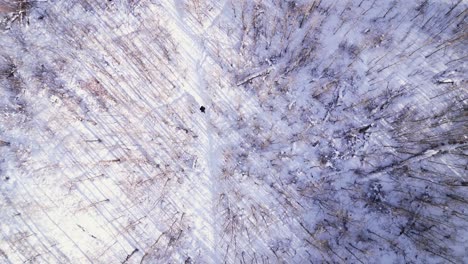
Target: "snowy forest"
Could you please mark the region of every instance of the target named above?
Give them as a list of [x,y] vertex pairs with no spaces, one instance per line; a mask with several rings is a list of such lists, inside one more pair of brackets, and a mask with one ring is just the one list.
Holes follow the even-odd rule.
[[0,263],[186,263],[237,263],[241,264],[294,263],[468,263],[468,68],[468,1],[462,0],[23,0],[0,0]]

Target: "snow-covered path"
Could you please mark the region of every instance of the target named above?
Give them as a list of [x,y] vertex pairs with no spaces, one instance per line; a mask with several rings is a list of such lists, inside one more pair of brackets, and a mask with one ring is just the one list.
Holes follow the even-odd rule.
[[[183,67],[186,74],[184,79],[179,80],[180,87],[187,95],[195,101],[194,109],[198,112],[195,115],[193,122],[195,132],[199,135],[198,139],[199,143],[198,157],[196,163],[201,168],[201,174],[191,179],[195,191],[190,191],[184,194],[191,203],[184,208],[193,220],[195,225],[193,232],[195,237],[204,242],[204,252],[211,252],[211,263],[219,263],[220,260],[216,249],[218,232],[217,227],[215,201],[217,195],[216,178],[219,168],[217,162],[217,144],[210,126],[210,97],[207,87],[208,84],[204,81],[205,62],[207,54],[199,36],[194,35],[194,31],[188,28],[188,25],[183,22],[182,14],[178,8],[179,3],[175,0],[171,1],[163,1],[163,5],[171,22],[167,23],[167,27],[177,45]],[[201,113],[198,109],[201,105],[208,108],[205,113]]]

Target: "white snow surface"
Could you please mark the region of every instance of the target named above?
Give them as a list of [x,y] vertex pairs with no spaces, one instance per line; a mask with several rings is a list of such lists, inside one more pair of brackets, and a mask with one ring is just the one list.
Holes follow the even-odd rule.
[[374,0],[342,1],[320,0],[218,0],[76,0],[0,1],[0,263],[468,263],[467,82],[467,2],[463,0],[399,1]]

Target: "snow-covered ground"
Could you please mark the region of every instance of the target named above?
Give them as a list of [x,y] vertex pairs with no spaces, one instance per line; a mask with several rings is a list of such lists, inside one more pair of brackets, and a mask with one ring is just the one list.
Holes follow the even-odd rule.
[[0,1],[0,263],[468,263],[468,246],[467,49],[468,2],[462,0],[402,1],[371,0],[343,1],[319,0],[219,0],[72,0]]

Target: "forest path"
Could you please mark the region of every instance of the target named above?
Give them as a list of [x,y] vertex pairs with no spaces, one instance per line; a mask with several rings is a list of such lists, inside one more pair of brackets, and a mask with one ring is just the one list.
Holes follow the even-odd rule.
[[[192,123],[194,131],[198,136],[199,147],[197,153],[197,166],[201,168],[202,173],[191,180],[190,187],[191,191],[181,195],[187,195],[186,199],[190,203],[184,208],[190,216],[195,226],[193,229],[194,235],[199,241],[205,252],[209,252],[213,255],[209,257],[213,263],[219,263],[220,259],[216,249],[218,241],[217,234],[216,207],[217,189],[216,185],[219,166],[217,162],[218,158],[218,149],[216,135],[212,133],[210,118],[210,95],[208,89],[208,85],[204,79],[207,54],[202,44],[202,39],[184,22],[182,14],[178,9],[178,5],[177,0],[172,1],[164,1],[163,6],[171,19],[167,26],[175,42],[179,45],[178,49],[184,65],[185,79],[180,80],[180,88],[190,97],[195,101],[195,111],[193,123]],[[198,108],[203,106],[207,109],[203,114]]]

